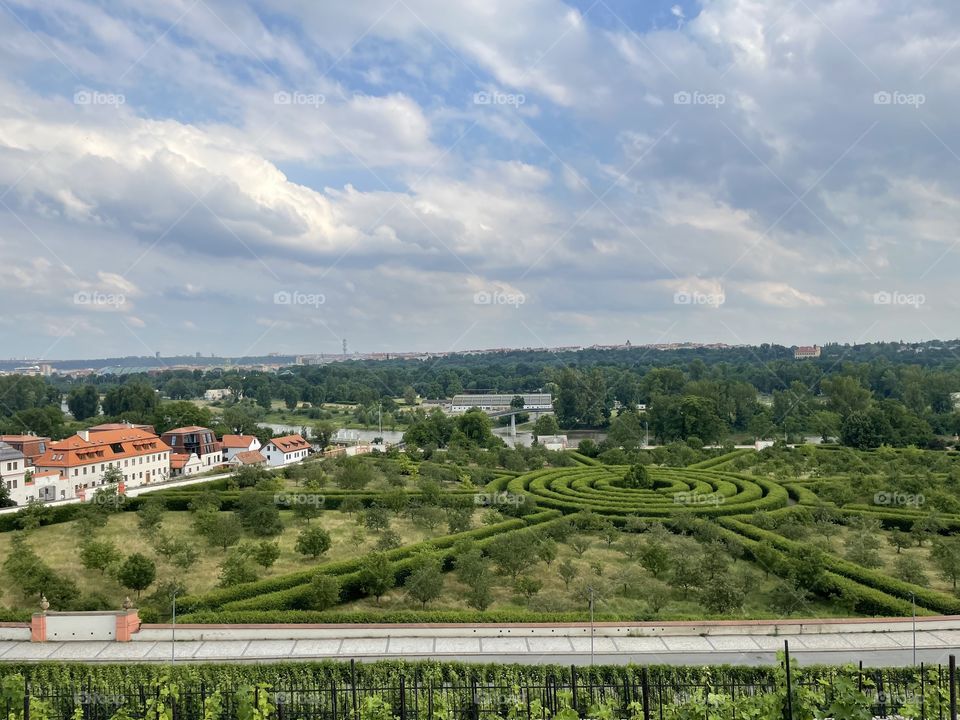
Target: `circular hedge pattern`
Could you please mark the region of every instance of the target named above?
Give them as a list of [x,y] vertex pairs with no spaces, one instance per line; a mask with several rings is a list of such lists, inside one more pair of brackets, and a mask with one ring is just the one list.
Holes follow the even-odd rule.
[[704,516],[731,515],[749,513],[757,509],[768,510],[785,507],[790,498],[786,488],[774,482],[759,478],[750,478],[718,470],[681,468],[648,468],[654,486],[650,489],[630,489],[622,486],[622,479],[628,468],[624,466],[590,466],[576,468],[555,468],[536,471],[511,479],[506,486],[507,492],[531,496],[539,506],[565,511],[590,510],[600,514],[612,516],[667,517],[683,512]]

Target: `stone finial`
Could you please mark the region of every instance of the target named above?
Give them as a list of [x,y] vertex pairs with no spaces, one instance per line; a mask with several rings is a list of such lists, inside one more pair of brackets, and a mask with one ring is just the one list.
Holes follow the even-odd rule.
[[45,595],[42,594],[40,604],[41,614],[45,615],[50,606],[50,605]]
[[127,611],[130,610],[133,606],[133,604],[129,596],[126,596],[122,604],[122,608]]

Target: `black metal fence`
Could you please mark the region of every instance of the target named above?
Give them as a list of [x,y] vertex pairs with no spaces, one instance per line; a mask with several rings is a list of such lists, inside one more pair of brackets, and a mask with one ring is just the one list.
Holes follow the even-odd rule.
[[573,710],[577,717],[598,720],[663,720],[673,717],[675,708],[719,697],[727,699],[731,720],[738,718],[737,700],[776,695],[776,708],[769,720],[796,720],[794,706],[805,690],[817,694],[823,708],[828,708],[840,683],[855,684],[857,692],[868,699],[873,718],[913,717],[923,720],[957,720],[957,681],[953,655],[948,666],[919,666],[915,671],[856,669],[834,669],[796,679],[788,659],[777,676],[762,682],[676,682],[678,675],[638,668],[618,682],[594,683],[590,673],[578,673],[574,666],[563,680],[548,676],[542,683],[508,686],[469,680],[458,682],[438,682],[398,677],[395,683],[379,685],[355,682],[332,680],[328,683],[288,684],[281,686],[213,687],[203,684],[102,688],[93,686],[49,689],[33,687],[25,680],[21,698],[11,699],[8,686],[3,717],[18,720],[109,720],[119,718],[172,718],[176,720],[222,719],[335,720],[550,720],[558,715],[567,720]]

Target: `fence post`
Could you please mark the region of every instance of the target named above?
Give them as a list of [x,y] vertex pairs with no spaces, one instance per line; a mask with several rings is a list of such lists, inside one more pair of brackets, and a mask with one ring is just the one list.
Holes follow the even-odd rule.
[[471,679],[471,716],[472,720],[479,720],[479,707],[477,695],[477,683],[475,677]]
[[402,674],[400,677],[400,720],[406,720],[406,703],[405,682],[405,678]]
[[786,720],[793,720],[792,695],[792,680],[789,650],[789,643],[787,639],[784,642],[785,657],[786,679]]
[[355,720],[359,720],[358,705],[356,682],[356,676],[355,659],[352,658],[350,662],[351,680],[352,701],[354,718]]
[[23,720],[30,720],[30,685],[29,678],[24,678],[24,690],[23,713]]
[[642,669],[641,681],[642,683],[642,700],[643,716],[644,720],[650,720],[649,684],[649,676],[648,669],[645,665]]
[[950,694],[950,714],[951,720],[958,720],[957,712],[956,657],[953,655],[949,655],[949,672]]
[[[335,678],[331,678],[330,684],[332,716],[333,720],[337,720],[338,714],[337,691],[337,684]],[[291,692],[291,696],[293,697],[293,692]]]
[[577,693],[577,688],[576,667],[572,663],[570,667],[571,679],[571,691],[572,695],[571,700],[571,706],[574,710],[578,710]]

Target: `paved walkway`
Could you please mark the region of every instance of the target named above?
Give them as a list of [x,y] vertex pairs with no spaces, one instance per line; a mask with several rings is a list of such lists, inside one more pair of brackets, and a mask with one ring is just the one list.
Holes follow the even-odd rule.
[[[613,634],[614,626],[598,627],[592,639],[588,626],[514,626],[410,627],[365,627],[215,626],[185,626],[177,629],[177,643],[170,642],[170,626],[147,626],[129,643],[101,642],[65,642],[35,643],[19,640],[0,641],[0,662],[43,661],[122,662],[247,662],[319,660],[438,659],[481,662],[588,664],[592,657],[597,664],[726,664],[759,665],[775,663],[787,639],[792,657],[805,664],[863,662],[867,666],[905,666],[914,663],[914,637],[910,622],[887,622],[888,630],[876,630],[877,623],[864,623],[860,632],[851,623],[838,623],[836,633],[813,621],[810,631],[799,632],[799,626],[782,626],[784,635],[767,634],[771,625],[710,624],[705,634],[685,634],[692,629],[703,629],[705,624],[680,624],[643,630],[630,630],[630,634]],[[949,655],[960,654],[960,634],[956,619],[936,623],[920,622],[916,634],[916,662],[947,664]]]

